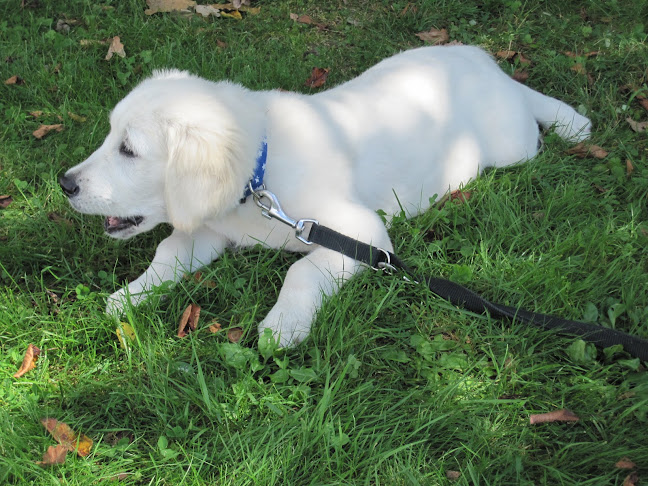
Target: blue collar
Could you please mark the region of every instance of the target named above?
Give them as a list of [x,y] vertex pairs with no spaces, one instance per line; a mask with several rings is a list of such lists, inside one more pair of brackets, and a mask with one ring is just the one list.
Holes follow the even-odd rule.
[[252,176],[245,188],[241,201],[242,204],[252,193],[252,192],[263,187],[267,155],[267,137],[264,136],[258,151],[257,154],[256,166]]

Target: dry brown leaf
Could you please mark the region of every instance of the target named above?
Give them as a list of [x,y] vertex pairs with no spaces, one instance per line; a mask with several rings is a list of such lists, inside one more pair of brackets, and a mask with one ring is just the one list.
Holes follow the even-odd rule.
[[71,429],[68,425],[53,418],[45,418],[41,420],[42,425],[48,430],[55,440],[72,452],[76,451],[78,455],[84,457],[89,454],[93,444],[92,440],[83,434],[78,434]]
[[66,446],[61,444],[54,446],[49,446],[46,452],[44,453],[42,461],[37,461],[36,464],[44,466],[64,463],[68,450]]
[[16,75],[14,75],[7,79],[5,82],[6,85],[24,85],[25,81],[20,77]]
[[152,15],[159,12],[170,12],[187,10],[190,7],[194,7],[196,4],[196,2],[191,0],[147,0],[146,3],[150,7],[143,12],[147,15]]
[[4,209],[8,207],[13,201],[12,197],[8,195],[0,195],[0,209]]
[[124,46],[121,42],[119,36],[114,36],[111,41],[109,47],[105,60],[110,60],[115,54],[123,58],[127,55],[124,50]]
[[41,139],[53,131],[57,132],[61,132],[65,126],[62,124],[55,124],[53,125],[40,125],[38,129],[37,129],[31,134],[37,139]]
[[566,422],[564,421],[574,422],[579,420],[579,417],[572,412],[566,409],[561,409],[556,411],[540,414],[533,414],[529,416],[530,424],[548,423],[555,422]]
[[638,484],[639,478],[637,473],[636,472],[632,472],[624,479],[623,486],[635,486]]
[[570,69],[578,74],[586,75],[588,73],[587,72],[584,67],[581,63],[575,63]]
[[195,331],[198,322],[201,309],[198,305],[192,303],[187,307],[183,313],[179,322],[177,337],[184,338],[191,331]]
[[634,469],[637,465],[632,461],[626,457],[620,459],[615,465],[616,468],[623,469]]
[[631,160],[630,159],[626,159],[626,170],[627,176],[631,176],[634,171],[634,166]]
[[330,70],[329,68],[322,68],[316,67],[312,69],[311,75],[304,84],[308,87],[313,88],[318,88],[322,86],[326,81],[329,74]]
[[462,474],[458,471],[457,471],[450,470],[446,471],[446,477],[451,480],[458,480],[461,475]]
[[230,342],[235,343],[239,342],[241,339],[243,335],[243,330],[239,327],[228,329],[227,336]]
[[433,28],[426,32],[422,32],[415,34],[418,38],[426,42],[436,45],[444,44],[448,42],[449,38],[448,34],[447,29],[435,29]]
[[13,376],[14,378],[18,378],[22,376],[29,371],[35,368],[38,357],[41,353],[41,350],[37,347],[30,343],[28,346],[21,365],[19,369]]
[[507,60],[513,59],[517,53],[516,51],[508,50],[504,50],[496,52],[496,56],[502,59]]
[[567,150],[567,153],[571,155],[575,155],[580,158],[593,157],[593,158],[602,159],[608,156],[608,152],[599,146],[587,144],[581,142]]
[[311,17],[305,14],[300,15],[295,13],[290,13],[290,19],[298,23],[302,23],[304,24],[311,25],[314,23]]
[[518,54],[517,58],[520,63],[524,65],[531,65],[531,60],[527,58],[520,52],[518,52]]
[[221,324],[215,320],[212,320],[209,327],[209,331],[214,334],[219,332],[222,328]]
[[43,111],[39,110],[34,110],[36,111],[30,111],[29,114],[30,115],[35,118],[38,118],[43,115]]
[[456,190],[451,192],[450,196],[450,200],[455,201],[461,203],[465,202],[469,200],[471,196],[471,192],[469,191]]
[[290,13],[290,17],[293,21],[307,25],[311,25],[315,26],[320,30],[327,30],[328,26],[322,23],[317,22],[312,19],[309,15],[304,14],[298,15],[300,14]]
[[648,127],[648,121],[642,122],[638,122],[633,120],[633,119],[629,117],[627,118],[626,119],[627,123],[629,124],[632,130],[638,133],[645,132]]
[[513,73],[512,78],[516,81],[524,84],[528,80],[529,76],[528,72],[519,70],[517,70]]
[[648,111],[648,97],[646,97],[642,95],[637,95],[636,98],[644,109]]

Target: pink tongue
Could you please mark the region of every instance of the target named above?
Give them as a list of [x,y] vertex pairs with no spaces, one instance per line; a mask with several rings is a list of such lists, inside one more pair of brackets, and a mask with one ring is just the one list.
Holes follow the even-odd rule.
[[116,217],[107,217],[107,222],[109,226],[115,226],[119,225],[121,221],[120,218]]

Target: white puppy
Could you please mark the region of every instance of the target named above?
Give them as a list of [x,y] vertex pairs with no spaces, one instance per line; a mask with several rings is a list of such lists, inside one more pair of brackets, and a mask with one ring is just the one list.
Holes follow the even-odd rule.
[[486,53],[474,46],[423,47],[393,56],[345,84],[312,96],[276,91],[254,92],[228,82],[212,82],[176,70],[158,71],[134,89],[112,110],[110,132],[103,143],[87,160],[71,169],[59,180],[73,207],[83,213],[105,215],[105,229],[110,236],[126,239],[166,221],[174,227],[173,233],[159,244],[151,265],[140,277],[108,298],[107,313],[119,314],[128,300],[137,305],[153,287],[213,262],[227,247],[245,247],[259,243],[307,254],[289,269],[277,301],[258,329],[270,328],[285,347],[305,339],[323,298],[335,293],[341,283],[363,269],[363,265],[334,251],[300,242],[290,226],[264,217],[252,198],[242,204],[244,189],[257,169],[259,148],[268,140],[264,185],[277,196],[285,212],[294,218],[312,218],[342,233],[390,251],[393,247],[376,209],[393,215],[403,207],[412,215],[429,207],[429,198],[452,190],[474,178],[485,166],[503,167],[534,156],[538,152],[539,127],[553,127],[566,140],[581,141],[590,134],[590,121],[565,104],[509,79]]

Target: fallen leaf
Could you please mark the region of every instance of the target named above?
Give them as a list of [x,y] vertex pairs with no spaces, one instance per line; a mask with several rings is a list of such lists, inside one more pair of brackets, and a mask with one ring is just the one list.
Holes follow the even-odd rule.
[[454,480],[458,480],[461,475],[462,474],[458,471],[448,470],[447,472],[446,470],[446,475],[447,479]]
[[239,342],[241,339],[243,335],[243,330],[239,327],[228,329],[227,336],[230,342],[235,343]]
[[48,465],[60,464],[64,463],[68,450],[66,446],[59,444],[55,446],[49,446],[46,452],[44,453],[42,461],[37,461],[36,464],[45,466]]
[[469,191],[456,190],[451,192],[450,196],[450,200],[455,201],[461,202],[461,203],[465,202],[469,200],[471,196],[471,192]]
[[599,146],[587,144],[581,142],[567,150],[567,153],[571,155],[575,155],[580,158],[593,157],[593,158],[602,159],[608,156],[608,152]]
[[233,10],[229,12],[225,11],[220,11],[220,16],[224,18],[231,18],[237,20],[242,20],[242,16],[239,10]]
[[118,327],[116,328],[115,332],[122,348],[128,350],[129,348],[129,343],[135,341],[136,337],[135,332],[133,328],[130,324],[124,322],[120,322]]
[[105,60],[110,60],[113,56],[115,54],[123,58],[127,55],[124,50],[124,46],[121,42],[119,36],[114,36],[111,41],[109,47]]
[[639,478],[637,473],[636,472],[632,472],[624,479],[623,486],[635,486],[638,484]]
[[87,120],[87,118],[83,116],[75,114],[69,111],[67,113],[70,118],[74,121],[80,123],[85,123]]
[[586,75],[588,73],[587,72],[584,67],[581,63],[575,63],[570,69],[578,74]]
[[648,111],[648,97],[646,97],[642,95],[637,95],[636,98],[644,109]]
[[573,421],[574,422],[579,420],[579,417],[572,412],[566,409],[561,409],[556,411],[540,414],[533,414],[529,416],[530,424],[548,423],[555,422]]
[[187,307],[183,313],[179,322],[177,334],[178,338],[185,338],[190,331],[195,331],[198,322],[201,309],[198,305],[192,303]]
[[55,440],[72,452],[76,451],[80,456],[84,457],[88,455],[92,447],[93,441],[83,434],[77,434],[66,424],[55,419],[51,418],[45,418],[41,420],[42,425],[47,429]]
[[316,67],[312,69],[311,76],[305,81],[304,85],[311,88],[318,88],[322,86],[326,81],[329,74],[330,70],[329,68],[320,68]]
[[112,38],[110,39],[104,39],[100,40],[92,39],[82,39],[78,42],[81,46],[100,45],[105,45],[109,44],[112,40]]
[[5,82],[6,85],[24,85],[25,81],[20,77],[16,75],[14,75],[7,79]]
[[523,84],[528,80],[529,76],[528,72],[519,70],[515,70],[515,71],[512,76],[512,79]]
[[614,466],[620,469],[634,469],[636,466],[636,464],[626,457],[620,459]]
[[55,124],[53,125],[40,125],[38,129],[37,129],[31,134],[37,139],[41,139],[53,131],[57,132],[61,132],[65,126],[62,124]]
[[222,328],[221,324],[214,320],[215,321],[211,321],[209,328],[209,331],[214,334],[220,331]]
[[222,4],[211,4],[211,6],[217,9],[222,10],[238,10],[255,15],[260,13],[260,7],[251,7],[249,1],[233,1],[233,2]]
[[328,26],[322,23],[316,22],[308,15],[304,14],[298,15],[300,14],[290,13],[290,18],[295,22],[307,25],[311,25],[315,26],[320,30],[327,30]]
[[629,117],[627,118],[626,119],[627,123],[629,124],[632,130],[638,133],[645,132],[648,127],[648,121],[642,122],[638,122],[633,120],[633,119]]
[[8,195],[0,195],[0,209],[4,209],[8,207],[13,201],[12,197]]
[[220,10],[210,5],[196,5],[194,9],[196,13],[200,14],[204,17],[208,17],[212,15],[216,17],[220,17]]
[[630,176],[634,171],[634,167],[632,162],[630,159],[626,159],[626,172],[627,176]]
[[30,115],[35,118],[38,118],[43,115],[43,111],[37,110],[29,112],[29,116]]
[[496,56],[502,59],[507,60],[513,59],[517,53],[516,51],[508,50],[504,50],[496,52]]
[[435,29],[433,28],[426,32],[422,32],[415,34],[418,38],[426,42],[436,45],[447,43],[449,39],[447,29]]
[[314,23],[311,17],[307,15],[303,14],[301,15],[294,13],[290,13],[290,19],[298,23],[302,23],[305,24],[310,25]]
[[170,12],[187,10],[190,7],[194,7],[196,4],[196,2],[191,0],[146,0],[146,4],[150,7],[143,12],[147,15],[152,15],[159,12]]
[[38,357],[41,353],[41,350],[37,347],[30,343],[28,346],[21,365],[19,369],[13,376],[14,378],[18,378],[22,376],[29,371],[35,368]]

